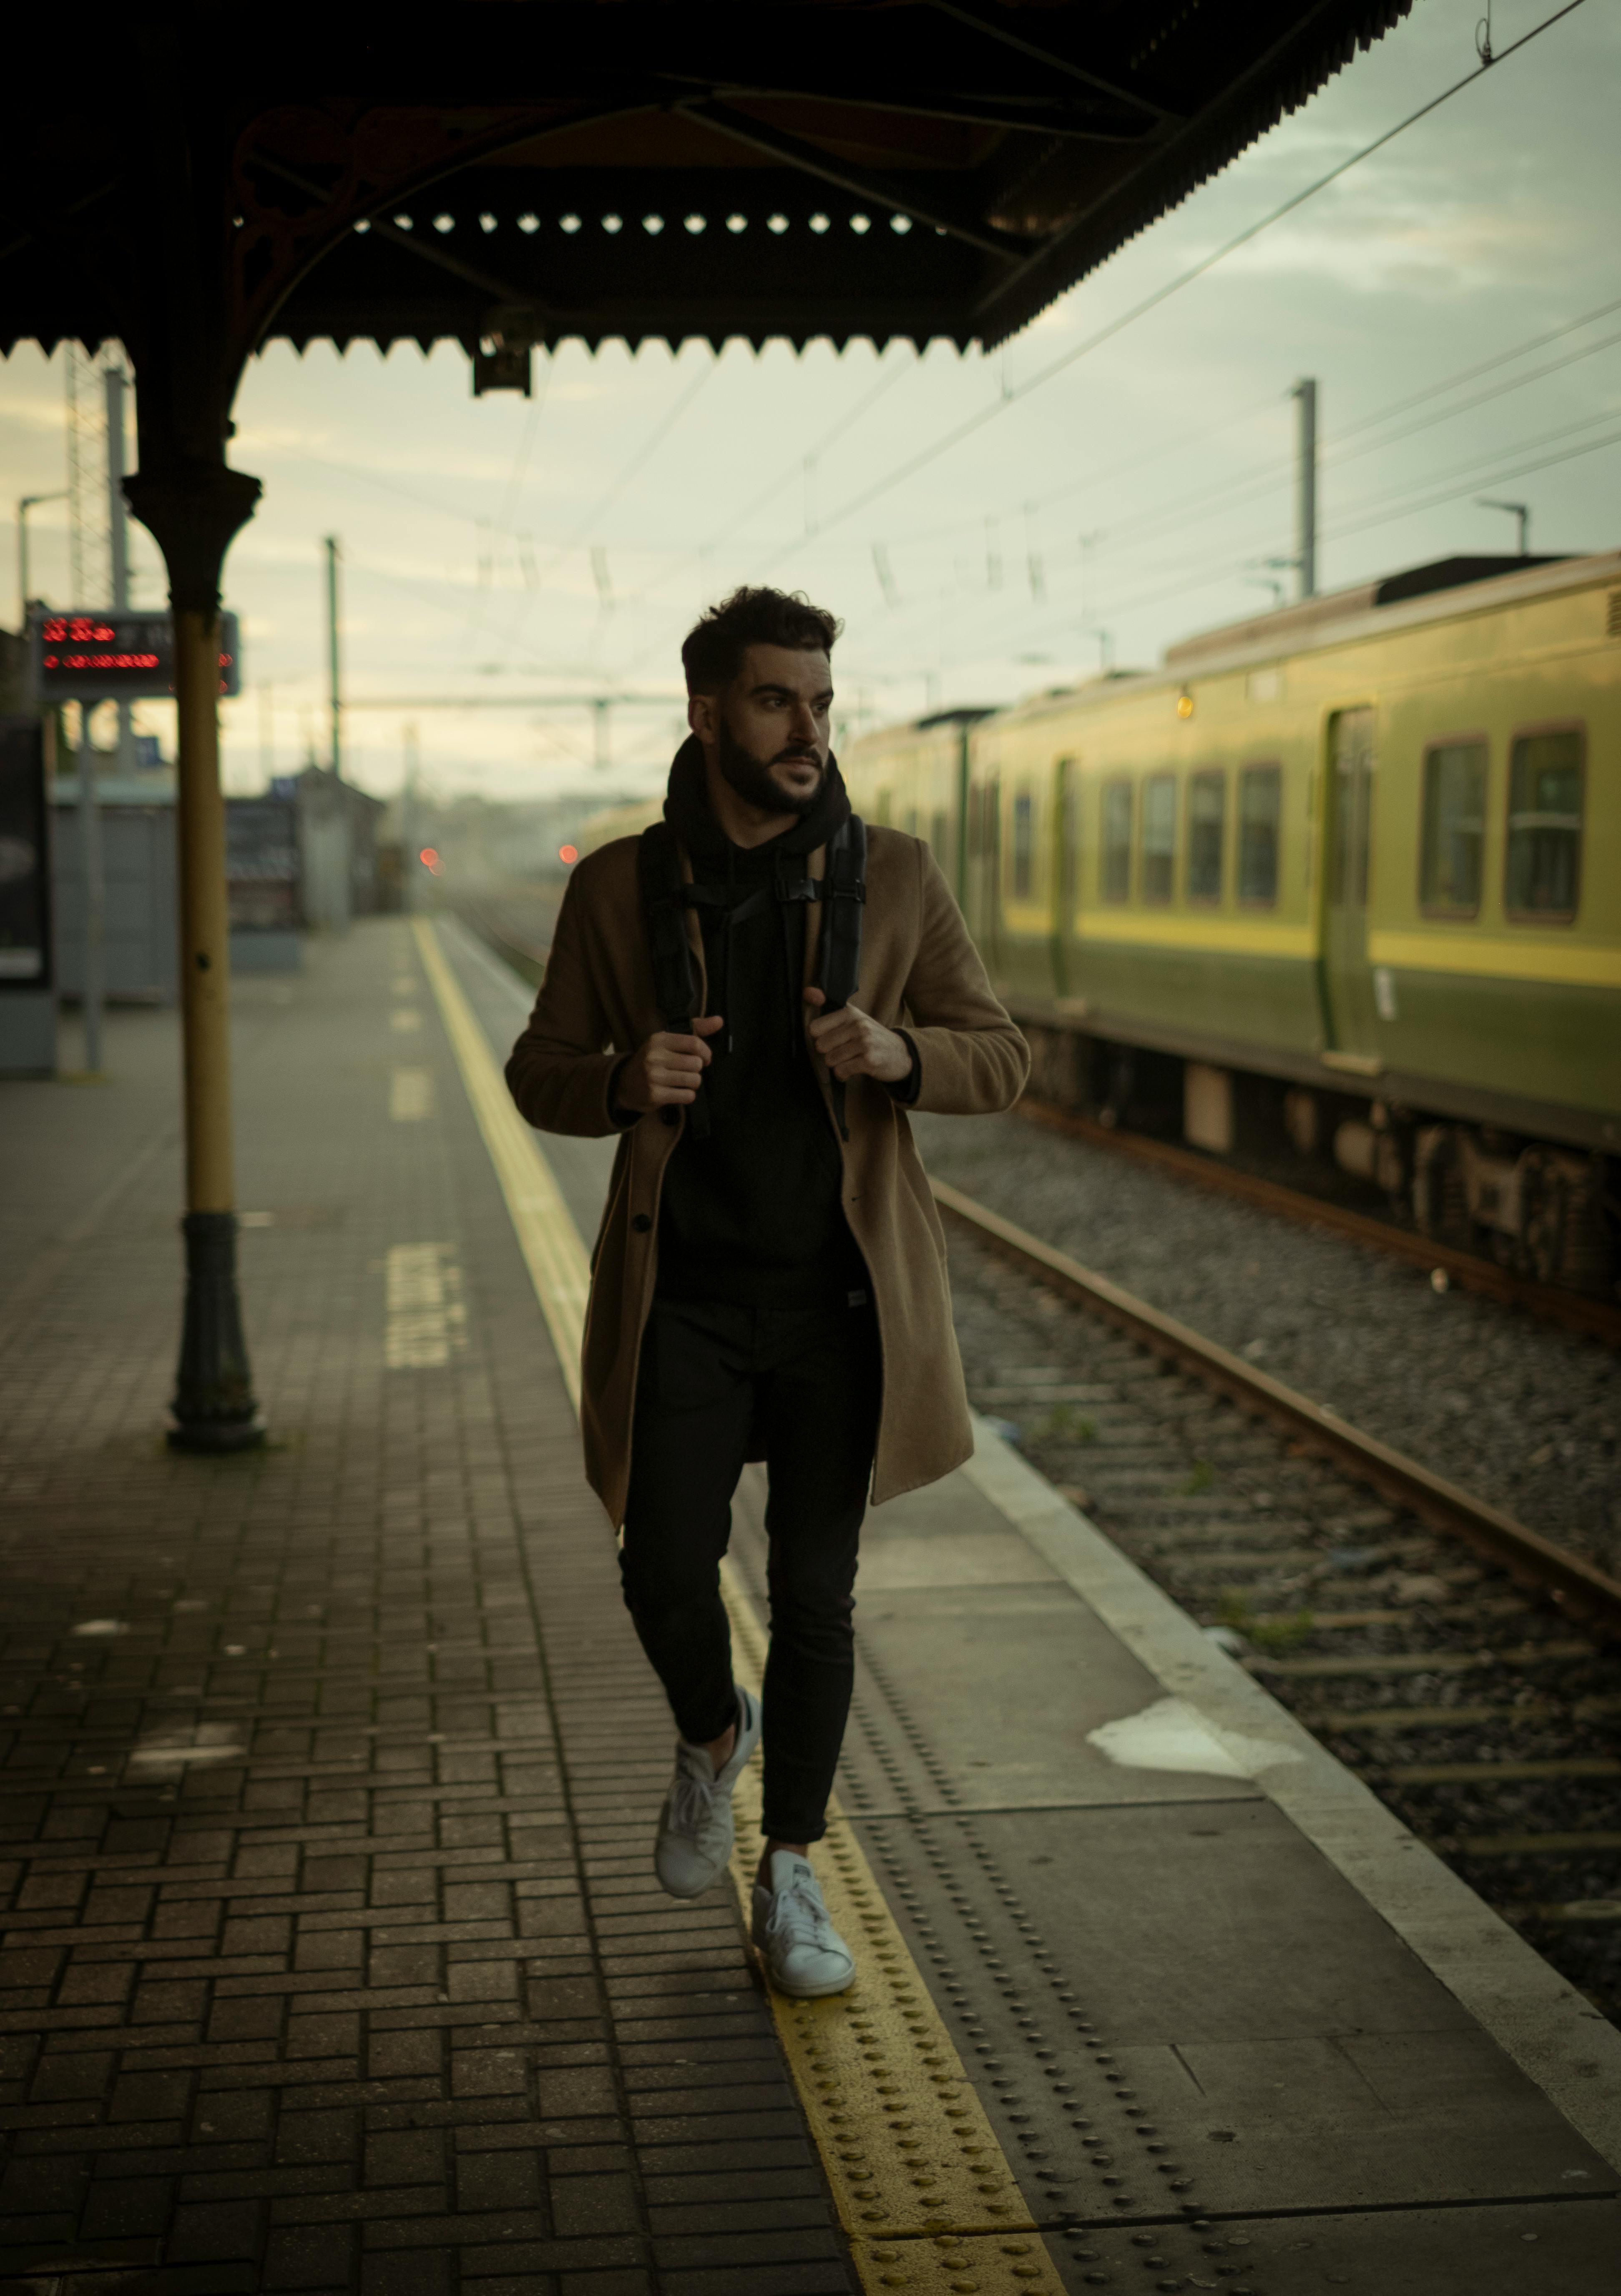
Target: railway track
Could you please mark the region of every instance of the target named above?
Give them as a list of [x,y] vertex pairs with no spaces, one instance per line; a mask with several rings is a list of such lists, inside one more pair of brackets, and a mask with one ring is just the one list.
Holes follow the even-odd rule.
[[1445,1283],[1521,1309],[1530,1316],[1621,1350],[1621,1306],[1523,1277],[1476,1252],[1435,1241],[1394,1224],[1182,1146],[1103,1124],[1028,1096],[1018,1104],[1018,1114],[1045,1129],[1093,1144],[1298,1223],[1330,1230],[1443,1279]]
[[[1420,1269],[1431,1278],[1522,1310],[1532,1316],[1621,1351],[1621,1306],[1519,1276],[1481,1254],[1429,1239],[1382,1219],[1174,1144],[1105,1125],[1027,1095],[1018,1103],[1017,1114],[1044,1129],[1109,1149],[1118,1154],[1295,1222],[1328,1230]],[[465,920],[520,976],[538,986],[547,953],[528,922],[521,931],[487,906],[463,905]]]
[[[544,971],[549,947],[551,915],[538,916],[534,902],[526,903],[527,914],[523,927],[515,926],[499,907],[493,910],[488,905],[465,899],[454,904],[457,914],[520,979],[537,988]],[[537,924],[543,927],[541,933],[535,931]]]
[[1218,1639],[1612,2019],[1621,2013],[1621,1582],[1360,1431],[937,1179],[934,1193],[954,1232],[954,1280],[964,1362],[977,1406],[1005,1424],[1031,1461]]

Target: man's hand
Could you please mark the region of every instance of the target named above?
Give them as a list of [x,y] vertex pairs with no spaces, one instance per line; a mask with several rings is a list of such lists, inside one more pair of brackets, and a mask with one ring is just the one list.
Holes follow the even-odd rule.
[[[913,1054],[904,1038],[852,1004],[810,1021],[808,1033],[832,1076],[843,1082],[865,1074],[886,1083],[903,1081],[912,1070]],[[825,1003],[824,993],[812,987],[805,990],[805,1002],[815,1011]]]
[[723,1017],[711,1015],[694,1020],[692,1034],[658,1032],[646,1040],[628,1060],[619,1072],[613,1096],[618,1106],[640,1115],[665,1107],[690,1105],[695,1099],[704,1069],[713,1057],[705,1040],[723,1027]]

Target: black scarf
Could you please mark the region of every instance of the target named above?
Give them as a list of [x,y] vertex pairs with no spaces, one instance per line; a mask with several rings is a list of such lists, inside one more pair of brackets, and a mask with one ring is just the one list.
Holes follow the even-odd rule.
[[694,905],[699,908],[708,960],[710,1004],[727,1016],[727,1028],[714,1049],[729,1054],[734,1048],[729,997],[736,926],[774,902],[781,917],[786,1027],[796,1056],[801,1049],[799,988],[804,949],[805,910],[803,904],[781,898],[784,882],[804,877],[803,857],[826,843],[850,816],[849,797],[831,754],[814,807],[786,831],[755,848],[740,848],[728,838],[709,807],[704,752],[696,735],[690,735],[673,760],[663,811],[666,821],[692,857]]
[[758,848],[739,849],[727,837],[709,808],[704,753],[697,735],[689,735],[673,759],[663,810],[665,818],[692,857],[695,875],[708,875],[701,864],[725,864],[730,855],[741,861],[745,853],[806,855],[825,843],[850,815],[849,800],[836,759],[830,756],[823,783],[810,811],[787,830]]

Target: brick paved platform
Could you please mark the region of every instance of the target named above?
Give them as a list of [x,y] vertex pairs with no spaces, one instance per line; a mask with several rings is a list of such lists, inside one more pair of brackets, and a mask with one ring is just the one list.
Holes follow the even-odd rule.
[[[7,1186],[0,1194],[0,2285],[46,2296],[829,2296],[851,2290],[1226,2289],[1232,2296],[1610,2296],[1621,2204],[1621,2046],[1600,2019],[990,1430],[960,1473],[875,1513],[864,1536],[856,1696],[835,1834],[864,1977],[847,2000],[774,2021],[747,1969],[730,1890],[682,1907],[649,1887],[650,1825],[666,1778],[671,1726],[619,1603],[611,1541],[578,1472],[577,1430],[539,1304],[413,934],[385,920],[315,948],[304,976],[240,984],[238,1033],[244,1302],[271,1447],[233,1461],[176,1458],[160,1439],[179,1306],[173,1016],[114,1014],[108,1085],[0,1086]],[[434,974],[486,1070],[520,1022],[527,997],[448,920]],[[544,1157],[582,1235],[602,1201],[603,1144],[547,1140]],[[734,1517],[733,1568],[744,1606],[764,1609],[759,1487],[751,1470]],[[1177,1765],[1119,1739],[1172,1721]],[[811,2098],[824,2151],[811,2146],[782,2048]]]
[[669,1722],[619,1604],[611,1542],[580,1476],[575,1423],[509,1224],[404,925],[389,920],[316,947],[299,980],[238,983],[238,1112],[244,1302],[272,1445],[262,1456],[207,1463],[169,1455],[160,1434],[175,1355],[178,1283],[175,1019],[154,1013],[111,1016],[109,1085],[0,1087],[11,1185],[0,1232],[0,1376],[4,1376],[3,1948],[0,1951],[0,2285],[133,2296],[294,2290],[392,2296],[822,2295],[853,2284],[765,2006],[748,1978],[729,1890],[681,1908],[650,1889],[648,1827],[668,1768]]

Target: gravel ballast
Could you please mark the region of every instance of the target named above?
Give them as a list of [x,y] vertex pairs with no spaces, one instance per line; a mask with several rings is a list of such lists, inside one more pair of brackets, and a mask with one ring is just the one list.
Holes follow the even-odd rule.
[[1224,1200],[1100,1146],[1052,1135],[1013,1114],[988,1118],[913,1117],[919,1145],[930,1170],[979,1201],[1415,1459],[1621,1578],[1621,1360],[1597,1342],[1532,1323],[1526,1316],[1456,1289],[1437,1294],[1423,1272],[1348,1241]]

